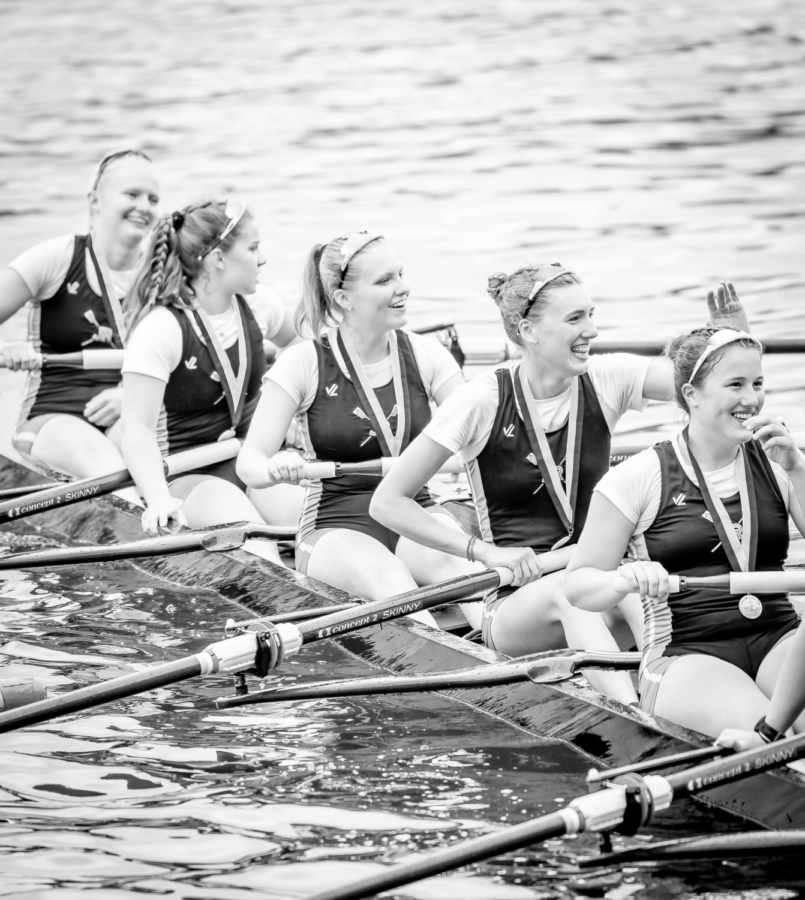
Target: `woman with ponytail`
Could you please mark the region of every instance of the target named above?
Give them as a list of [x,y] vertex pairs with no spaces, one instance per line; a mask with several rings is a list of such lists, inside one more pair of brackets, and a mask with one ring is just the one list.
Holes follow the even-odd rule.
[[[499,308],[507,335],[523,352],[521,363],[478,377],[454,393],[384,481],[373,499],[372,514],[388,527],[426,546],[481,561],[486,567],[506,566],[515,570],[514,590],[487,599],[481,626],[486,646],[512,656],[567,646],[592,650],[619,649],[601,614],[571,607],[563,592],[564,571],[583,526],[594,487],[609,467],[611,430],[628,409],[643,410],[648,399],[668,399],[672,394],[672,373],[666,361],[623,354],[590,357],[590,345],[598,333],[592,319],[594,307],[590,294],[574,271],[554,264],[525,267],[508,276],[498,273],[489,279],[488,291]],[[465,461],[481,530],[481,540],[466,539],[422,514],[410,498],[454,452]],[[623,702],[637,702],[628,674],[589,672],[587,677],[596,688]],[[712,317],[724,321],[746,321],[733,287],[721,285],[717,295],[707,294]],[[639,604],[634,598],[621,608],[638,641],[643,630]]]
[[112,368],[87,370],[50,365],[42,369],[42,354],[63,354],[122,348],[126,335],[120,303],[134,278],[146,240],[155,221],[160,189],[154,164],[139,150],[124,150],[102,157],[92,176],[88,195],[90,226],[88,234],[67,235],[46,241],[21,254],[0,275],[0,323],[28,304],[28,342],[0,345],[2,367],[29,372],[21,414],[13,440],[16,449],[80,478],[113,472],[124,467],[118,448],[106,435],[119,419],[122,396],[119,371]]
[[[298,329],[315,339],[295,346],[282,355],[266,377],[261,398],[238,462],[238,472],[246,483],[257,489],[299,481],[305,460],[296,454],[281,452],[282,440],[294,416],[298,418],[307,458],[348,463],[396,456],[421,432],[431,417],[430,402],[441,403],[464,379],[450,354],[436,342],[405,331],[409,291],[398,256],[383,236],[357,232],[314,247],[305,270],[302,305],[297,318]],[[417,546],[374,521],[367,511],[378,477],[353,475],[313,483],[308,487],[297,544],[297,570],[367,599],[383,598],[468,570],[469,564]],[[432,512],[435,507],[426,489],[416,493],[417,505]],[[457,524],[445,514],[438,517],[460,531]]]
[[[161,456],[246,433],[258,399],[261,381],[266,368],[263,341],[264,336],[284,347],[296,337],[291,323],[286,320],[282,302],[257,283],[259,270],[264,263],[257,225],[245,205],[228,201],[192,205],[157,222],[147,259],[128,297],[125,309],[132,328],[123,366],[122,448],[126,463],[147,505],[142,526],[152,535],[175,523],[200,527],[237,521],[294,522],[299,506],[277,491],[269,498],[244,493],[245,486],[236,476],[234,459],[166,482]],[[278,562],[275,545],[253,540],[246,548]],[[295,514],[286,507],[297,505]]]

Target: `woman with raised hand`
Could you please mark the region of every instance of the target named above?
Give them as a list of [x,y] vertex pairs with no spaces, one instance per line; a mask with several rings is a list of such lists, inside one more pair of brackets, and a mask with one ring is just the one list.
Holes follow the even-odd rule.
[[[409,290],[398,255],[383,236],[358,231],[313,248],[307,263],[297,329],[310,332],[315,340],[296,345],[281,355],[266,377],[260,401],[238,461],[238,474],[255,489],[303,479],[304,458],[280,449],[291,419],[299,417],[307,458],[349,463],[397,456],[431,419],[430,401],[441,403],[463,380],[455,360],[439,343],[405,331]],[[296,551],[297,570],[367,599],[384,598],[470,570],[469,564],[416,546],[371,519],[368,508],[379,478],[370,476],[350,475],[312,483],[307,490]],[[417,492],[416,505],[431,512],[437,512],[427,490]],[[447,528],[461,529],[447,513],[439,510]]]
[[[720,575],[735,571],[782,572],[789,545],[789,516],[804,535],[805,463],[783,422],[765,413],[760,343],[749,334],[731,329],[700,329],[672,340],[665,353],[673,362],[676,401],[690,419],[682,433],[631,458],[607,474],[597,486],[577,552],[568,568],[565,585],[569,601],[591,611],[616,605],[625,595],[636,592],[643,598],[646,622],[641,678],[641,705],[646,711],[715,737],[726,727],[750,729],[767,713],[787,656],[796,645],[797,617],[785,593],[735,596],[726,591],[691,589],[669,595],[669,573],[696,576]],[[773,728],[785,728],[792,722],[790,697],[778,696],[780,717],[771,722]],[[796,688],[789,683],[779,685],[784,693]],[[805,725],[801,715],[794,728]]]
[[[199,527],[241,521],[295,522],[285,508],[286,497],[248,497],[235,472],[235,459],[166,481],[161,455],[217,442],[228,437],[244,437],[259,397],[261,381],[266,369],[263,336],[284,347],[296,337],[291,322],[286,320],[282,302],[258,285],[258,272],[264,263],[257,224],[244,204],[227,201],[196,204],[162,218],[157,224],[146,261],[128,297],[126,311],[133,322],[123,366],[122,448],[126,463],[147,505],[142,526],[151,535],[175,523]],[[276,546],[262,541],[247,541],[246,548],[278,563]]]
[[119,450],[105,434],[119,419],[122,396],[119,368],[86,370],[57,366],[42,367],[42,354],[61,354],[122,348],[126,333],[120,304],[133,280],[143,253],[143,245],[154,223],[159,199],[159,185],[155,168],[147,155],[137,150],[124,150],[102,157],[90,181],[89,200],[90,229],[87,234],[61,236],[41,243],[20,255],[0,275],[0,322],[4,322],[25,305],[29,305],[28,342],[0,345],[2,366],[29,372],[20,418],[13,441],[16,448],[54,467],[80,477],[96,476],[125,468]]
[[[488,291],[500,310],[507,337],[523,350],[521,363],[477,377],[454,393],[386,478],[375,495],[371,512],[384,525],[425,546],[481,562],[487,567],[507,566],[515,571],[514,589],[486,599],[481,627],[486,646],[512,656],[565,646],[594,650],[619,649],[601,615],[571,608],[563,594],[564,570],[582,528],[594,486],[609,467],[611,431],[628,409],[643,409],[648,399],[669,399],[673,386],[667,362],[622,353],[590,357],[590,345],[599,332],[593,322],[594,306],[589,292],[574,271],[555,264],[524,267],[511,275],[497,274],[489,279]],[[411,498],[451,454],[458,454],[466,464],[481,531],[481,540],[467,539],[421,513]],[[637,702],[628,674],[588,672],[593,686],[625,702]],[[723,286],[707,299],[713,318],[744,318],[734,288]],[[641,629],[639,603],[623,611],[634,632]]]

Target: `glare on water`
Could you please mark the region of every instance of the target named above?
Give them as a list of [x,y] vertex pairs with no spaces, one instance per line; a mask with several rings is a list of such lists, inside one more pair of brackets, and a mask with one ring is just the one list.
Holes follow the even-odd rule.
[[[159,4],[11,0],[0,6],[3,186],[1,232],[4,261],[42,239],[84,228],[87,174],[107,150],[133,144],[150,152],[162,171],[164,211],[204,196],[240,195],[258,216],[269,261],[263,277],[293,306],[310,245],[358,227],[382,231],[401,253],[412,289],[411,325],[455,322],[461,334],[499,342],[502,332],[485,288],[487,275],[529,262],[560,262],[577,270],[594,292],[602,337],[660,339],[704,320],[704,292],[724,278],[735,281],[758,336],[803,337],[803,85],[805,13],[793,0],[596,2],[592,0],[376,2],[162,0]],[[583,790],[584,760],[440,697],[323,702],[223,713],[192,705],[229,691],[225,680],[160,690],[75,719],[0,737],[0,894],[69,898],[95,892],[111,900],[135,891],[180,898],[302,897],[397,857],[553,808]],[[5,674],[37,674],[58,691],[194,651],[216,638],[233,609],[221,600],[156,582],[125,566],[102,566],[52,576],[9,573],[0,582],[1,639],[102,657],[100,664],[4,656]],[[802,887],[792,872],[758,863],[677,865],[672,871],[612,873],[585,881],[568,870],[574,854],[594,852],[595,840],[587,837],[547,845],[464,875],[408,889],[411,897],[514,899],[554,895],[787,897]],[[767,360],[768,405],[805,433],[802,368],[796,357]],[[367,667],[336,647],[323,643],[286,668],[288,678],[364,675]],[[689,805],[651,833],[667,837],[731,827]],[[674,422],[670,409],[655,407],[622,423],[629,440]],[[0,330],[5,338],[23,335],[20,315]],[[10,393],[0,407],[10,416]]]

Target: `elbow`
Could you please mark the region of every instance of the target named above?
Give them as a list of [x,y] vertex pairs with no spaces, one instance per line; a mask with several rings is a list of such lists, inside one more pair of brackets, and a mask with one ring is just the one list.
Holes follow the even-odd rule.
[[249,487],[255,487],[253,473],[253,467],[251,461],[252,452],[248,447],[244,445],[239,452],[235,462],[236,475]]
[[370,516],[382,525],[393,529],[391,514],[391,509],[393,505],[389,501],[388,492],[384,487],[383,481],[373,494],[369,509]]
[[580,585],[579,572],[575,571],[568,567],[565,573],[564,584],[564,591],[565,597],[570,605],[577,608],[584,608],[583,601],[583,592]]

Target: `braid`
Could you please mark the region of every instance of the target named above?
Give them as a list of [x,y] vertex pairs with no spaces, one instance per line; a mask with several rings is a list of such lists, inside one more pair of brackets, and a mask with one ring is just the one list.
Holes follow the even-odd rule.
[[146,306],[151,307],[155,305],[161,294],[165,279],[165,267],[170,249],[170,233],[172,226],[171,218],[166,216],[160,220],[155,230],[153,253],[151,264],[151,287]]

